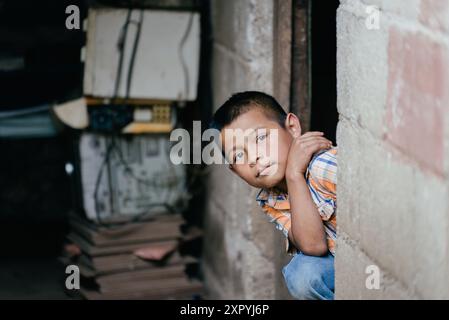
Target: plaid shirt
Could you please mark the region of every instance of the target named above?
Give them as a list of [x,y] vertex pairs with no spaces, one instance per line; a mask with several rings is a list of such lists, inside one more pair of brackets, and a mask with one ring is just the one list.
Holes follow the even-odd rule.
[[[328,150],[325,150],[315,154],[308,166],[305,177],[313,200],[317,207],[325,228],[329,251],[334,255],[335,253],[336,228],[336,208],[337,204],[336,197],[337,173],[337,148],[335,147]],[[291,254],[295,254],[298,250],[290,244],[288,237],[288,233],[291,227],[291,221],[290,204],[288,198],[288,194],[281,193],[271,190],[261,189],[256,198],[265,213],[269,218],[271,222],[275,223],[277,229],[282,231],[286,239],[286,251]]]

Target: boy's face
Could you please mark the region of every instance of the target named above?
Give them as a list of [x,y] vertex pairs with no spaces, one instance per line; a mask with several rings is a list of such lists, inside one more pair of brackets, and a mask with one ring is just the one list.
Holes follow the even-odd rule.
[[[252,186],[259,188],[270,188],[281,184],[284,180],[288,154],[293,137],[290,129],[283,128],[279,123],[272,119],[260,108],[255,107],[239,116],[230,124],[221,130],[220,137],[225,156],[230,165],[231,170]],[[295,129],[300,131],[300,127]],[[294,116],[290,114],[289,117]]]

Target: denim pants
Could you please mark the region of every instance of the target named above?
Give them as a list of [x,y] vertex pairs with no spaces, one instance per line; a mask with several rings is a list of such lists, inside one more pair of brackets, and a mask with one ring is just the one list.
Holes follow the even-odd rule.
[[329,252],[327,256],[318,257],[305,255],[299,252],[300,253],[295,254],[291,260],[282,270],[283,275],[288,289],[290,293],[294,298],[302,300],[334,300],[334,258]]

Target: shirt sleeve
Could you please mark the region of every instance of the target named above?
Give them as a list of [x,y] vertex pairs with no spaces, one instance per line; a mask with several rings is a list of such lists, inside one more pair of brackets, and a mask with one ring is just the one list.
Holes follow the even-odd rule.
[[319,213],[324,221],[328,221],[336,211],[337,205],[336,193],[337,181],[337,149],[336,147],[319,154],[313,158],[309,165],[307,175],[307,181],[311,194],[317,205]]
[[291,222],[290,213],[281,211],[273,208],[262,201],[258,203],[261,205],[262,209],[268,218],[270,222],[274,223],[275,227],[280,231],[281,231],[285,238],[285,252],[292,254],[296,250],[293,245],[291,245],[289,238],[289,231],[291,227]]
[[270,221],[271,222],[275,224],[276,228],[282,232],[284,236],[288,238],[288,233],[290,229],[291,225],[290,217],[286,214],[265,204],[262,207],[263,210],[268,217]]

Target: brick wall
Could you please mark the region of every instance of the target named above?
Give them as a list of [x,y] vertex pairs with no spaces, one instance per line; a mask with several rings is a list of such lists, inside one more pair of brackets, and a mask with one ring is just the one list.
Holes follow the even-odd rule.
[[[449,195],[449,145],[449,1],[439,0],[364,0],[343,0],[338,11],[337,22],[337,74],[339,123],[337,133],[339,151],[338,195],[339,233],[336,263],[336,298],[341,299],[358,299],[449,298]],[[365,284],[368,275],[365,268],[370,265],[378,266],[381,274],[379,290],[368,290]],[[380,9],[379,29],[370,29],[366,27],[367,5],[377,5]]]
[[[280,272],[281,265],[279,251],[282,247],[281,236],[267,220],[255,202],[256,190],[249,186],[225,167],[217,165],[213,167],[208,182],[207,206],[205,221],[205,241],[203,270],[209,297],[219,299],[269,299],[286,297]],[[261,90],[269,93],[273,93],[273,0],[232,0],[228,1],[214,0],[212,4],[213,40],[213,83],[214,111],[234,92],[246,90]]]

